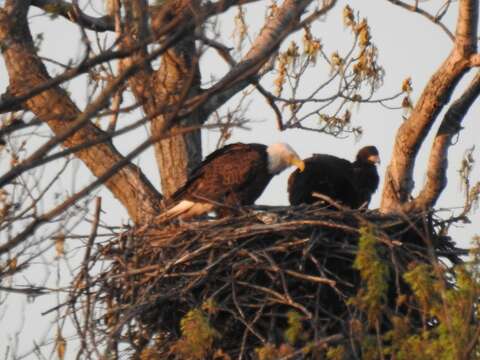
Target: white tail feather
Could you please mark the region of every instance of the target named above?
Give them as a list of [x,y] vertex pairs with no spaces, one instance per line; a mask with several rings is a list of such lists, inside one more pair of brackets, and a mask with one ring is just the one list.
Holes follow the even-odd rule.
[[186,212],[194,206],[196,204],[192,201],[186,200],[181,200],[180,202],[164,213],[163,212],[162,217],[165,216],[165,219],[170,219],[175,218]]
[[195,202],[187,200],[181,200],[181,201],[160,215],[161,216],[157,219],[161,222],[169,220],[176,218],[183,220],[187,220],[194,217],[207,213],[214,208],[213,204],[207,203],[203,203]]

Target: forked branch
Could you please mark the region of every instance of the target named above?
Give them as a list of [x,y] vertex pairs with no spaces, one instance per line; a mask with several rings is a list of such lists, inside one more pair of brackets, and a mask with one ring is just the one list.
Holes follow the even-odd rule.
[[[391,160],[386,172],[381,205],[381,212],[396,212],[408,210],[410,205],[406,204],[411,200],[411,193],[414,187],[413,176],[413,171],[417,155],[420,148],[442,108],[449,102],[451,94],[462,77],[469,70],[477,52],[478,12],[478,0],[460,0],[458,4],[458,17],[453,48],[449,55],[430,79],[424,89],[410,116],[401,126],[397,133]],[[432,199],[437,198],[439,194],[428,197]],[[442,189],[440,184],[436,189]],[[417,205],[421,205],[418,200]]]
[[434,205],[447,183],[447,178],[446,174],[448,163],[448,150],[452,143],[453,137],[457,135],[462,128],[461,124],[471,106],[480,94],[480,70],[476,75],[462,95],[450,106],[444,117],[435,137],[431,150],[427,169],[427,180],[421,192],[413,201],[409,202],[407,211],[412,210],[422,210],[430,207]]
[[[52,80],[37,54],[27,21],[28,2],[9,0],[0,14],[0,42],[10,45],[5,48],[3,54],[10,80],[10,88],[14,96],[24,94],[34,87]],[[126,208],[134,222],[138,222],[157,212],[160,195],[136,166],[129,163],[106,182],[107,186]],[[25,103],[25,107],[32,112],[40,119],[46,122],[55,135],[60,135],[68,131],[74,120],[82,114],[65,91],[58,86],[52,86],[40,94],[28,99]],[[92,172],[95,176],[99,177],[120,162],[124,158],[110,142],[105,142],[78,152],[77,155]],[[63,145],[67,147],[77,146],[85,141],[93,140],[102,135],[102,131],[88,120],[85,125],[64,141]]]

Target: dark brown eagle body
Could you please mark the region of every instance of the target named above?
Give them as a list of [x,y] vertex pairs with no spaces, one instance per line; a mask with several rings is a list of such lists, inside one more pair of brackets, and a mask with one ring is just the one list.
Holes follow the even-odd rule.
[[220,203],[227,207],[235,207],[253,204],[267,186],[273,175],[268,173],[268,165],[267,146],[260,144],[252,144],[234,143],[217,150],[207,156],[200,166],[193,170],[189,181],[172,195],[172,201],[187,200],[203,200]]
[[347,160],[330,155],[324,154],[317,154],[305,160],[305,170],[301,173],[296,171],[291,174],[288,181],[289,202],[293,205],[298,205],[302,203],[312,204],[321,200],[312,193],[319,193],[328,196],[333,200],[354,207],[358,204],[356,190],[353,181],[354,174],[352,164]]
[[356,161],[352,163],[350,161],[327,154],[317,154],[305,160],[305,169],[303,172],[295,171],[290,175],[288,183],[289,200],[291,205],[297,205],[302,203],[311,204],[322,200],[314,195],[314,193],[323,194],[335,201],[352,208],[358,208],[370,201],[371,196],[378,187],[379,179],[375,164],[378,162],[378,152],[375,147],[371,146],[362,148],[358,153]]
[[267,146],[260,144],[251,144],[235,143],[224,147],[215,151],[207,157],[197,168],[193,170],[188,180],[179,190],[174,193],[167,203],[167,210],[160,215],[160,221],[176,218],[187,220],[214,210],[221,217],[236,212],[238,208],[247,205],[252,205],[262,193],[274,175],[293,165],[303,169],[304,163],[290,146],[282,143],[278,143]]
[[375,146],[368,146],[361,149],[357,154],[355,162],[352,164],[353,168],[355,185],[357,189],[357,194],[359,206],[370,203],[371,197],[378,187],[380,178],[377,171],[376,162],[369,160],[376,157],[378,162],[379,153]]

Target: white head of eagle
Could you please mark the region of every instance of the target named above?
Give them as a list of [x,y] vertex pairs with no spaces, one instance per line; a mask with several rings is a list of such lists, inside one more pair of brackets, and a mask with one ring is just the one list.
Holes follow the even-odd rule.
[[269,173],[274,175],[278,174],[290,166],[294,166],[298,167],[300,171],[304,171],[304,164],[296,152],[294,151],[292,147],[285,143],[275,143],[267,147],[268,159],[268,169]]

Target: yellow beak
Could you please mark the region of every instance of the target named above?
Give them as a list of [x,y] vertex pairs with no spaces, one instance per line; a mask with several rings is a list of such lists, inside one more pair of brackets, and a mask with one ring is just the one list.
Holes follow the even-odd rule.
[[295,157],[295,158],[292,159],[291,162],[292,165],[297,167],[300,171],[301,172],[303,172],[305,168],[305,164],[303,160],[300,159]]

